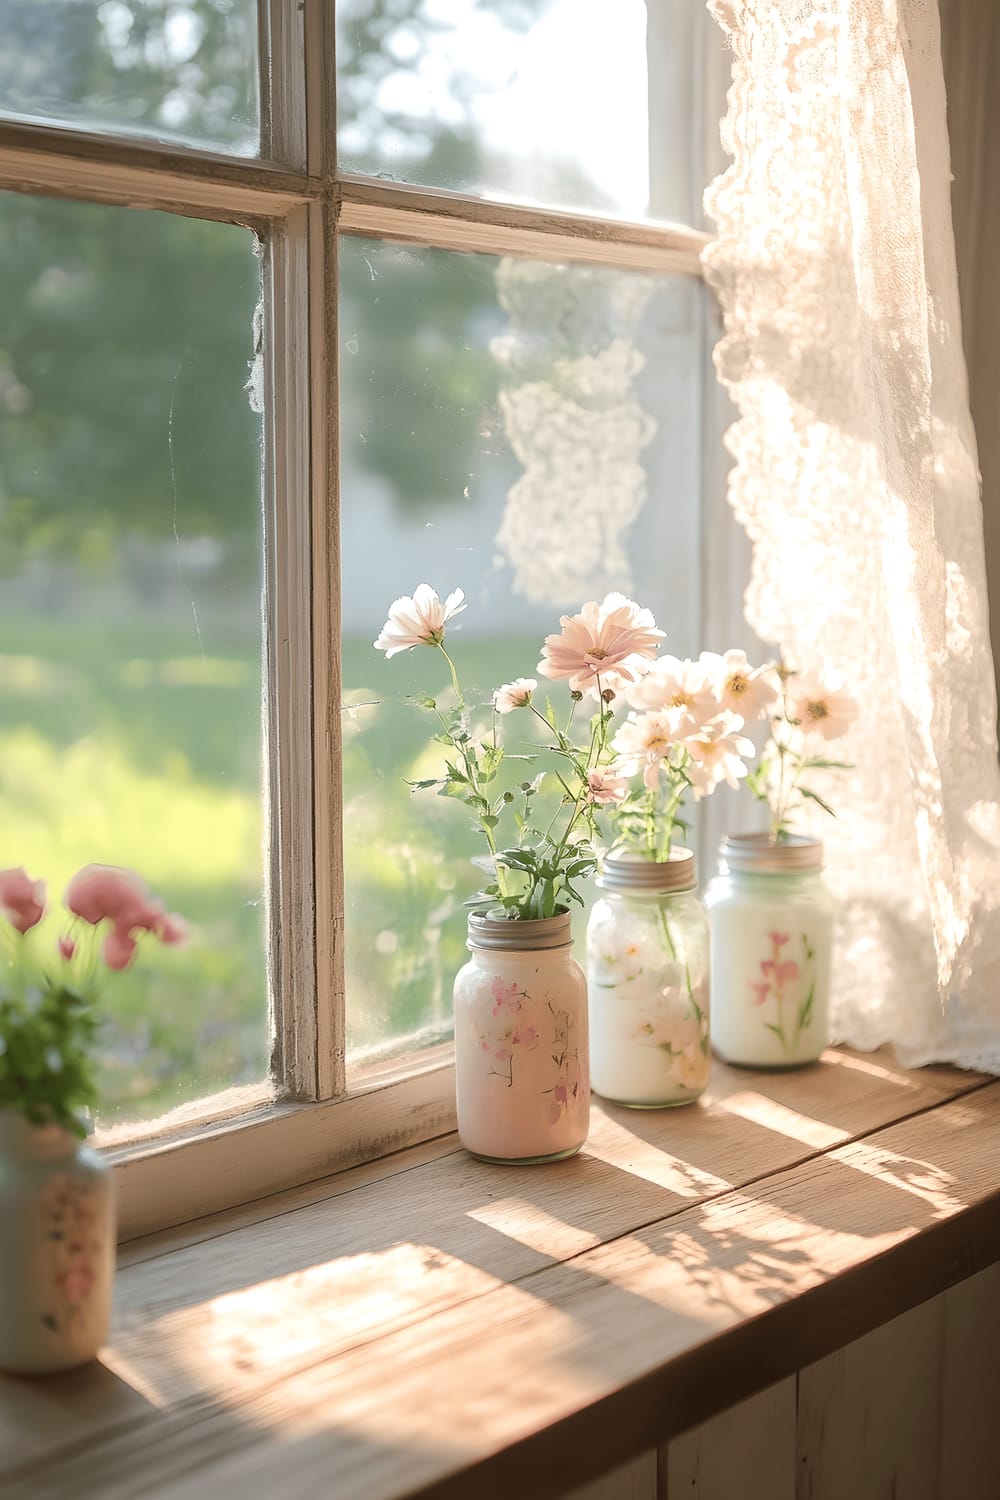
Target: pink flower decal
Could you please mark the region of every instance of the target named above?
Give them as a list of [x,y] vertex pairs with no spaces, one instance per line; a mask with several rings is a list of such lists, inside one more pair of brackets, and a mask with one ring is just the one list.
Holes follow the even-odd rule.
[[22,935],[38,923],[45,912],[46,889],[44,881],[32,881],[23,867],[0,870],[0,913]]
[[512,1038],[513,1046],[533,1046],[538,1040],[538,1033],[537,1028],[531,1025],[522,1025],[515,1028]]
[[492,1014],[497,1017],[503,1009],[508,1008],[513,1014],[521,1010],[521,1004],[517,984],[513,982],[507,984],[498,976],[493,979],[491,989],[494,1001]]
[[791,961],[786,961],[777,965],[775,976],[778,985],[782,985],[797,978],[799,973],[798,963]]
[[768,936],[772,944],[778,948],[782,947],[790,941],[790,934],[774,931],[770,931]]
[[770,992],[770,984],[765,981],[750,981],[750,988],[753,995],[752,1004],[759,1007],[765,1003]]
[[506,1041],[502,1041],[494,1046],[493,1055],[496,1060],[501,1062],[505,1062],[510,1060],[512,1056],[512,1049],[510,1043]]
[[83,1301],[89,1293],[94,1284],[95,1277],[84,1255],[75,1255],[66,1271],[60,1274],[56,1279],[68,1302],[75,1305]]

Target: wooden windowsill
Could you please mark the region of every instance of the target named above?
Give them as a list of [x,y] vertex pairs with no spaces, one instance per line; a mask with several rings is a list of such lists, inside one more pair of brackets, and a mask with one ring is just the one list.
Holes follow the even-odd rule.
[[0,1492],[8,1500],[213,1496],[381,1500],[555,1496],[672,1437],[1000,1259],[1000,1081],[943,1067],[905,1072],[886,1055],[837,1050],[813,1068],[792,1074],[757,1074],[716,1066],[707,1099],[683,1111],[631,1112],[596,1103],[588,1148],[574,1161],[541,1168],[490,1168],[467,1157],[453,1137],[125,1246],[118,1274],[114,1336],[100,1364],[44,1381],[0,1380]]

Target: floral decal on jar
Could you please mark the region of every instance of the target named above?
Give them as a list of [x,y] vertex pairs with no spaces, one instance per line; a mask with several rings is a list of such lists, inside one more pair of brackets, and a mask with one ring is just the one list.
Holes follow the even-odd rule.
[[48,1278],[51,1298],[49,1309],[41,1315],[41,1322],[53,1332],[65,1332],[71,1325],[87,1315],[87,1303],[96,1281],[95,1266],[99,1260],[102,1247],[100,1237],[95,1231],[96,1217],[90,1204],[90,1188],[61,1174],[53,1178],[48,1185],[42,1205],[42,1214],[45,1237],[49,1250],[50,1274]]
[[[681,1088],[702,1091],[707,1085],[710,1068],[708,1020],[705,1007],[679,990],[663,991],[662,1002],[655,1010],[642,1015],[640,1020],[630,1028],[630,1039],[640,1044],[659,1047],[668,1059],[672,1076]],[[693,1008],[687,1003],[693,1000]]]
[[[773,1000],[777,1018],[775,1022],[764,1021],[764,1026],[778,1038],[783,1053],[793,1055],[812,1018],[816,982],[814,968],[815,951],[806,934],[801,933],[801,959],[792,958],[792,934],[773,929],[768,934],[770,949],[768,956],[758,964],[762,978],[749,980],[752,1006],[763,1006]],[[794,993],[803,991],[803,997],[796,1003]]]
[[575,1018],[565,1009],[556,1010],[549,1002],[548,1008],[554,1023],[554,1038],[552,1060],[558,1071],[558,1077],[552,1089],[544,1091],[551,1094],[548,1112],[550,1123],[555,1124],[564,1112],[574,1110],[582,1094],[587,1095],[587,1084],[578,1048],[573,1044],[573,1037],[576,1027]]
[[513,982],[507,983],[498,975],[491,982],[492,1014],[498,1021],[497,1027],[479,1032],[479,1045],[489,1062],[488,1070],[491,1075],[502,1078],[509,1088],[514,1084],[514,1060],[517,1052],[533,1051],[540,1042],[538,1028],[527,1020],[524,1014],[524,1003],[531,1000],[528,993]]

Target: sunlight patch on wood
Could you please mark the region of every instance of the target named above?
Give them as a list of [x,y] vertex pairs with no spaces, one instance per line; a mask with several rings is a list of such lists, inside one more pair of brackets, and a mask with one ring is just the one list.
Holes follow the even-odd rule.
[[837,1145],[849,1139],[849,1133],[796,1111],[753,1091],[744,1091],[718,1101],[718,1108],[762,1127],[821,1150]]

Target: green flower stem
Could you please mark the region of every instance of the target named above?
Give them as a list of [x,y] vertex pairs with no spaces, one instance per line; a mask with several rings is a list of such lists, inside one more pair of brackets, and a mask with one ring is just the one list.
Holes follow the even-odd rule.
[[[440,711],[434,709],[446,734],[460,755],[469,783],[477,797],[483,797],[475,754],[470,754],[466,746],[455,741],[448,728],[447,723]],[[495,860],[498,849],[492,830],[485,824],[481,824],[490,852],[494,857],[494,871],[501,896],[507,897],[509,893],[506,883],[505,870]],[[442,642],[437,642],[438,647],[448,664],[459,708],[464,711],[466,706],[456,667],[453,661]]]

